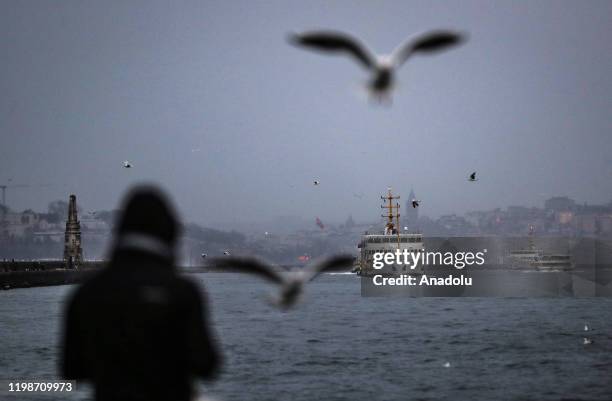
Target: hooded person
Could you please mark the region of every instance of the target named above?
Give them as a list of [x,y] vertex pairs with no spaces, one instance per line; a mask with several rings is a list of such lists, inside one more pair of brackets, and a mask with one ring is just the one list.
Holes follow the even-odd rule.
[[179,276],[175,270],[176,245],[180,227],[172,207],[164,195],[154,187],[143,186],[135,189],[127,196],[117,228],[111,259],[107,267],[76,290],[68,303],[64,331],[61,373],[65,379],[90,381],[95,386],[95,400],[189,400],[193,398],[193,378],[212,379],[219,369],[220,358],[207,321],[206,305],[197,286],[189,280]]

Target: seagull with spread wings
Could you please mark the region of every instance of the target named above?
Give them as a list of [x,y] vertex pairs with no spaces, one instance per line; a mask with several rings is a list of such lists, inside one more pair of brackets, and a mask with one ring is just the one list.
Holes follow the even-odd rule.
[[314,31],[290,35],[289,40],[291,44],[325,52],[345,53],[351,56],[360,64],[373,74],[367,85],[370,93],[376,98],[381,100],[387,98],[394,84],[394,78],[395,70],[405,63],[412,55],[434,53],[462,43],[467,39],[465,35],[457,32],[445,30],[435,30],[417,36],[406,41],[395,49],[391,54],[378,56],[373,54],[365,45],[355,38],[347,34],[336,31]]
[[284,272],[267,263],[255,258],[230,257],[216,260],[215,266],[225,271],[232,272],[248,273],[257,275],[280,286],[280,297],[272,303],[283,309],[287,309],[294,306],[301,298],[305,284],[312,280],[320,274],[324,272],[345,271],[353,266],[354,261],[354,257],[349,255],[339,255],[327,258],[317,263],[310,264],[303,269],[296,271]]

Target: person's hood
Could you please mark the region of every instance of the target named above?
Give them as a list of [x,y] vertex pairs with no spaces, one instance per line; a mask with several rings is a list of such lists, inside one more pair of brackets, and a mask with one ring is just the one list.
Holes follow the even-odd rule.
[[179,232],[179,224],[173,207],[170,201],[158,188],[151,186],[140,186],[135,188],[126,196],[119,221],[116,230],[113,253],[115,257],[126,252],[130,253],[139,252],[157,256],[170,261],[174,261],[176,244]]

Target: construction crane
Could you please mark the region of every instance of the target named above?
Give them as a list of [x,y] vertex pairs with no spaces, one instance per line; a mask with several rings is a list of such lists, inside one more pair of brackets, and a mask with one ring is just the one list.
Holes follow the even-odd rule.
[[7,208],[6,203],[6,189],[11,188],[22,188],[31,187],[28,185],[0,185],[0,189],[2,190],[2,205]]

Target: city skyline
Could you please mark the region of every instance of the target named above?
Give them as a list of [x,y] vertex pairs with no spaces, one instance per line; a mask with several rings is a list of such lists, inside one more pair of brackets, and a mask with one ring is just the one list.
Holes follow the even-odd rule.
[[[206,224],[217,221],[220,213],[232,222],[265,220],[284,215],[326,219],[352,214],[356,220],[369,219],[388,185],[405,200],[411,187],[421,200],[421,215],[436,216],[515,205],[537,206],[554,195],[566,195],[581,203],[604,204],[612,200],[609,122],[612,58],[608,39],[612,31],[607,19],[612,7],[609,2],[591,2],[587,8],[576,2],[498,3],[475,1],[458,3],[388,2],[383,7],[367,3],[262,3],[254,10],[232,4],[187,2],[180,8],[153,1],[145,11],[135,4],[102,4],[5,2],[0,20],[7,34],[0,41],[0,49],[6,56],[0,70],[4,95],[0,103],[0,184],[32,186],[7,190],[7,202],[12,209],[44,209],[47,203],[76,192],[81,204],[92,209],[114,209],[128,188],[140,181],[156,182],[171,193],[184,220]],[[332,28],[354,33],[374,48],[389,52],[398,42],[420,31],[446,27],[468,32],[469,42],[441,57],[421,57],[400,71],[392,107],[373,106],[356,94],[365,74],[345,58],[322,57],[295,49],[286,42],[288,32],[312,28]],[[467,182],[470,172],[478,170],[479,182]],[[123,169],[125,159],[132,163],[132,169]]]

